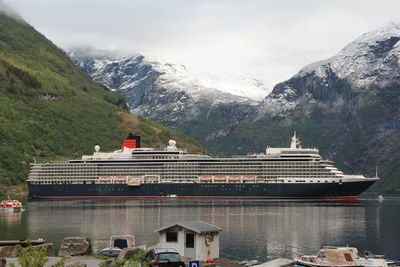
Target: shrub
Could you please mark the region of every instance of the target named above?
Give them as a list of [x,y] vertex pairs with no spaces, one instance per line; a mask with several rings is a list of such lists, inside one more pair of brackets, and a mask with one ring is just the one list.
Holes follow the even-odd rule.
[[49,260],[46,256],[47,245],[41,246],[34,246],[28,245],[27,247],[23,247],[19,245],[17,245],[17,253],[18,257],[17,260],[21,267],[42,267]]

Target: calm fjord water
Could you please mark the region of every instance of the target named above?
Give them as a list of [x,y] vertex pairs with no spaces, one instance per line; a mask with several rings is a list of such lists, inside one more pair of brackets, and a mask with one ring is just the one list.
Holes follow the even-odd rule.
[[158,235],[153,230],[177,221],[203,220],[223,228],[220,239],[220,256],[233,259],[256,259],[264,261],[278,257],[288,257],[317,252],[319,248],[325,245],[348,245],[358,247],[359,251],[370,250],[376,253],[384,254],[389,258],[400,259],[400,199],[385,200],[381,203],[375,200],[361,200],[349,202],[281,201],[249,200],[194,200],[167,199],[163,200],[65,200],[25,201],[26,211],[20,213],[0,212],[0,240],[12,239],[43,238],[48,242],[53,242],[57,251],[64,236],[88,236],[94,243],[95,250],[104,247],[111,235],[131,233],[135,235],[139,244],[151,245],[158,242]]

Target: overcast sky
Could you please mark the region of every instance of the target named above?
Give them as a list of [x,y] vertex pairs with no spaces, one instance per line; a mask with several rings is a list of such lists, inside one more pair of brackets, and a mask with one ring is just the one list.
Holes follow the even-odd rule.
[[262,79],[270,86],[289,78],[307,64],[332,56],[347,44],[363,33],[400,20],[400,1],[395,0],[205,0],[2,0],[13,8],[29,23],[60,47],[66,49],[77,46],[89,46],[101,49],[109,49],[148,54],[162,58],[170,62],[183,64],[194,71],[206,73],[227,79],[244,75]]

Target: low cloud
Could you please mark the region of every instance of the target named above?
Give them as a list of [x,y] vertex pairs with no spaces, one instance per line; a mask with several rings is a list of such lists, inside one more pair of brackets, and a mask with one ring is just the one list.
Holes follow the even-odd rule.
[[9,6],[1,0],[0,1],[0,12],[1,14],[5,14],[6,16],[11,17],[18,20],[23,21],[22,17],[14,10]]
[[142,53],[154,55],[174,63],[183,64],[197,73],[208,72],[221,77],[231,77],[247,74],[273,85],[289,78],[307,64],[333,56],[342,48],[363,33],[377,28],[400,18],[400,0],[327,0],[322,2],[318,0],[297,1],[293,0],[253,0],[249,1],[235,0],[196,0],[192,1],[180,0],[120,0],[116,1],[102,0],[37,0],[33,1],[21,0],[7,0],[6,2],[18,11],[31,24],[58,45],[65,49],[80,46],[91,46],[98,49],[117,50],[129,53]]

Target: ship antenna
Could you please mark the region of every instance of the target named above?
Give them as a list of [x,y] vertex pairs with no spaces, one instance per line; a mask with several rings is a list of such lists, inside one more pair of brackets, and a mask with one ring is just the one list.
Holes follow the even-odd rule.
[[376,164],[375,174],[375,178],[378,178],[378,167]]
[[298,140],[296,136],[296,131],[294,131],[294,134],[292,138],[291,139],[291,143],[290,148],[292,149],[296,149],[298,144],[299,144]]

